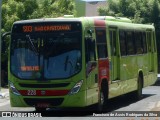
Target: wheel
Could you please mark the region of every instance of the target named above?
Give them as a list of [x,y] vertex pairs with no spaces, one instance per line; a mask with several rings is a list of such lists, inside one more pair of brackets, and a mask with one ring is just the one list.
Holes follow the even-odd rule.
[[143,86],[142,83],[142,79],[139,75],[138,82],[138,87],[137,94],[137,98],[140,99],[142,98],[142,90]]
[[103,111],[104,101],[104,96],[102,91],[100,91],[99,99],[98,106],[98,111],[101,112]]
[[138,83],[137,88],[137,90],[135,92],[135,97],[138,101],[139,100],[142,98],[142,90],[143,86],[142,81],[142,79],[139,75],[138,80],[137,85]]
[[100,91],[99,96],[98,109],[99,112],[107,111],[108,95],[108,91],[107,86],[105,86],[103,85]]

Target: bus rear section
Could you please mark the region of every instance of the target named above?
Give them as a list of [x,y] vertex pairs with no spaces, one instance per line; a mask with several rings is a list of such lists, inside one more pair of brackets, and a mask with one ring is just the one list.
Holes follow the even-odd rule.
[[31,21],[16,22],[13,26],[11,36],[10,50],[9,61],[9,82],[10,94],[11,106],[16,107],[24,107],[31,106],[36,108],[37,110],[42,108],[44,109],[50,107],[82,107],[86,106],[85,91],[85,73],[83,69],[83,64],[82,43],[82,26],[81,22],[77,21],[70,22],[60,21],[61,22],[53,21],[40,21],[36,22],[31,20]]

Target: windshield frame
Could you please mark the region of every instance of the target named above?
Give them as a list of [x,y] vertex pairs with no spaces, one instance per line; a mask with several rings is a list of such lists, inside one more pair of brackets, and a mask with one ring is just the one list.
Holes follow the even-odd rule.
[[[80,59],[80,67],[79,71],[74,74],[73,74],[68,77],[56,78],[52,78],[48,79],[44,77],[44,73],[44,71],[42,72],[42,75],[43,77],[39,78],[40,79],[36,78],[32,78],[34,79],[30,78],[29,79],[20,77],[19,78],[18,74],[17,74],[13,71],[11,67],[12,65],[12,53],[11,55],[12,50],[13,36],[16,35],[25,36],[29,34],[27,33],[13,33],[11,34],[11,38],[10,53],[10,70],[11,74],[18,78],[18,79],[25,80],[39,80],[41,81],[54,80],[68,79],[76,75],[82,71],[82,55],[83,57],[82,52],[82,29],[81,26],[78,32],[80,33],[78,37],[78,39],[80,43],[80,50],[81,54]],[[34,36],[41,35],[39,36],[47,37],[48,34],[54,34],[50,32],[48,33],[30,33],[30,35],[36,35]],[[66,33],[70,33],[70,34],[74,32],[75,31],[70,31],[72,32],[63,32]],[[45,68],[45,64],[43,67],[43,70],[44,70]],[[45,57],[44,55],[43,53],[43,57]],[[54,33],[57,34],[57,33],[58,32]],[[40,54],[39,52],[38,54]]]

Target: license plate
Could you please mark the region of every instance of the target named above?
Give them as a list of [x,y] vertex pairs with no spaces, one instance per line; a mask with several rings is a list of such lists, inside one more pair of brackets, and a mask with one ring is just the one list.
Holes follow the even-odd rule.
[[39,103],[38,102],[37,107],[43,108],[46,108],[50,106],[49,103]]

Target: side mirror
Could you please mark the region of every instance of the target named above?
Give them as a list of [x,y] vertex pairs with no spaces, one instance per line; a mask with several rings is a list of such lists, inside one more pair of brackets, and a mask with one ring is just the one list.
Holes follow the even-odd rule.
[[87,32],[92,38],[92,35],[93,31],[91,30],[87,30]]
[[6,44],[5,40],[6,36],[11,35],[11,32],[7,32],[3,34],[2,37],[2,45],[1,43],[2,47],[2,53],[5,53],[6,49]]

